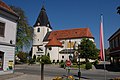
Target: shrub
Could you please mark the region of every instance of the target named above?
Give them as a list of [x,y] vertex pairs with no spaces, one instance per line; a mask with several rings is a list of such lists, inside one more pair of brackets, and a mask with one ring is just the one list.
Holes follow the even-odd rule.
[[85,68],[88,69],[92,69],[92,64],[89,62],[87,62]]
[[64,61],[62,59],[60,63],[63,63]]
[[36,60],[36,55],[34,53],[33,57],[34,63]]
[[29,58],[28,63],[29,64],[33,64],[34,62],[35,61],[31,58]]
[[63,68],[65,67],[65,63],[63,62],[64,63],[60,63],[60,67]]
[[96,61],[92,64],[97,65],[99,63],[98,60],[94,60]]
[[36,62],[40,62],[40,57],[37,57]]
[[21,52],[18,52],[17,56],[20,60],[21,62],[26,63],[27,61],[27,54],[25,52],[19,51]]
[[51,62],[50,57],[49,57],[45,55],[44,54],[41,58],[41,62],[45,64],[51,64]]

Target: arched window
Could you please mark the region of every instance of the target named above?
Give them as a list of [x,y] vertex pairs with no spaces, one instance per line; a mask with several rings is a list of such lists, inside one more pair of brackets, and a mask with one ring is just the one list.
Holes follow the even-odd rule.
[[37,32],[40,32],[40,28],[39,29],[38,27]]

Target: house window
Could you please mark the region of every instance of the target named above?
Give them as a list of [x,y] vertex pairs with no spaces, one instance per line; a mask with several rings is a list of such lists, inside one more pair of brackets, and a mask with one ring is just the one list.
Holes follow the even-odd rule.
[[49,46],[49,50],[52,50],[51,46],[50,48]]
[[64,59],[64,56],[62,56],[62,59]]
[[3,56],[4,53],[0,51],[0,70],[4,69],[3,68],[3,61],[4,59],[3,58],[4,54]]
[[118,38],[118,47],[120,44],[120,35]]
[[5,29],[5,23],[0,22],[0,37],[4,37]]
[[62,45],[63,44],[66,42],[62,41]]
[[40,28],[39,29],[38,27],[37,32],[40,32]]

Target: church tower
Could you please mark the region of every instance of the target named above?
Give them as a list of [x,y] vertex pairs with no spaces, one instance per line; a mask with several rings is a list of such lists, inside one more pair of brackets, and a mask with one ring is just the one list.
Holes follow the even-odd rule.
[[35,23],[33,28],[34,28],[33,42],[32,53],[32,57],[33,55],[40,56],[46,54],[44,53],[45,51],[43,41],[44,38],[48,32],[52,31],[52,28],[48,19],[48,17],[46,13],[46,11],[44,5],[43,5],[41,9],[40,13]]

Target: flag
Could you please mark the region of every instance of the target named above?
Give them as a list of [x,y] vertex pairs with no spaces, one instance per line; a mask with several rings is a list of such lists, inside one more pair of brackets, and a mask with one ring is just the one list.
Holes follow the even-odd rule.
[[103,16],[101,15],[100,30],[100,57],[102,61],[105,60],[104,51],[104,45],[103,32]]

